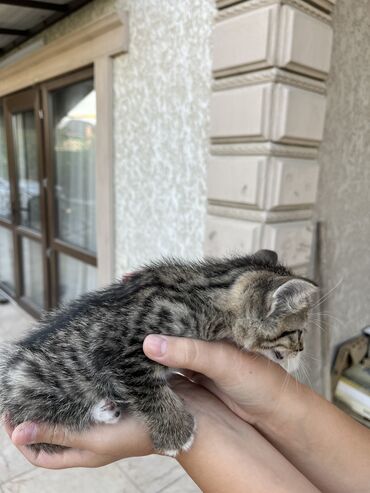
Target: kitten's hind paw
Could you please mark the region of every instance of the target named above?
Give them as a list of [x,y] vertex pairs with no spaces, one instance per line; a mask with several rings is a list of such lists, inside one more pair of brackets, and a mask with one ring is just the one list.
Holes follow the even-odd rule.
[[163,450],[162,453],[164,455],[172,457],[175,457],[182,451],[188,452],[191,448],[193,444],[195,436],[195,433],[193,433],[185,444],[178,450]]
[[113,401],[107,400],[100,400],[92,409],[91,415],[94,421],[98,423],[113,424],[117,423],[121,416],[121,412],[119,408]]
[[162,429],[160,434],[153,433],[152,437],[155,448],[161,454],[172,457],[176,457],[181,452],[185,452],[189,451],[193,444],[195,436],[196,426],[194,418],[191,414],[186,412],[183,416],[184,419],[181,424],[171,428],[167,426],[166,434],[164,435]]

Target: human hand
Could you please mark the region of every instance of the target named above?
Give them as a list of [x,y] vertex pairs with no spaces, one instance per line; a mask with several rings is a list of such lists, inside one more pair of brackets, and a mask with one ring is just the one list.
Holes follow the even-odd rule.
[[[136,418],[126,415],[116,425],[97,425],[86,431],[79,433],[74,433],[65,428],[52,426],[42,423],[24,423],[15,428],[6,422],[6,431],[18,450],[35,466],[51,469],[59,469],[77,467],[100,467],[124,458],[136,456],[144,456],[155,452],[148,432],[144,423]],[[205,426],[209,429],[212,423],[218,430],[218,436],[221,432],[221,428],[232,429],[227,423],[238,418],[231,413],[223,403],[205,389],[176,375],[171,381],[172,388],[186,401],[186,405],[196,418],[198,424],[204,433]],[[49,454],[43,451],[37,454],[27,446],[36,443],[47,443],[68,447],[64,451],[54,454]]]
[[[86,431],[79,433],[73,433],[62,427],[49,426],[43,423],[23,423],[14,429],[9,423],[5,423],[6,430],[13,443],[31,464],[39,467],[51,469],[60,469],[76,467],[100,467],[127,457],[144,456],[153,453],[153,446],[148,432],[144,423],[131,416],[125,416],[116,425],[97,425]],[[45,443],[61,445],[69,448],[59,453],[49,454],[43,451],[37,454],[27,446],[35,443]]]
[[[144,351],[148,356],[168,366],[192,369],[186,374],[201,386],[179,379],[174,382],[174,388],[186,401],[187,405],[199,421],[199,416],[204,416],[204,409],[208,418],[204,420],[203,428],[216,408],[227,410],[220,400],[224,402],[231,411],[245,421],[253,424],[259,416],[264,416],[275,408],[278,402],[281,389],[289,384],[292,379],[281,367],[261,356],[244,353],[230,345],[225,343],[210,343],[182,338],[161,337],[160,342],[167,341],[167,354],[158,357],[154,356],[154,347],[149,336],[144,343]],[[36,430],[32,428],[33,424],[27,423],[20,425],[14,430],[7,426],[8,433],[17,447],[30,462],[40,467],[56,469],[72,467],[99,467],[126,457],[147,455],[154,452],[152,444],[144,423],[128,415],[116,425],[97,425],[85,432],[77,434],[62,428],[49,427],[44,424],[38,424]],[[70,448],[59,454],[48,455],[42,451],[38,456],[24,445],[33,443],[49,443],[63,445]],[[200,394],[202,403],[196,407]],[[220,423],[225,422],[223,415]],[[29,436],[33,429],[33,436]],[[214,405],[217,400],[218,407]]]
[[[182,377],[175,377],[171,382],[172,387],[184,400],[186,406],[196,418],[197,428],[195,439],[190,451],[180,453],[176,459],[204,492],[220,493],[227,491],[273,491],[277,493],[292,491],[312,493],[317,491],[295,468],[250,425],[238,417],[214,395],[203,387],[192,383]],[[152,446],[144,426],[139,421],[128,416],[115,425],[104,425],[96,426],[84,433],[72,434],[61,428],[55,428],[39,425],[33,437],[27,437],[24,431],[30,431],[30,425],[26,423],[19,426],[13,431],[7,424],[7,431],[20,450],[30,462],[37,466],[54,469],[77,467],[98,467],[126,457],[153,453]],[[37,456],[24,445],[38,442],[65,445],[72,448],[61,453],[49,455],[42,452]],[[268,462],[269,468],[264,467]]]
[[265,420],[268,415],[275,412],[288,388],[294,388],[295,392],[303,387],[279,365],[261,355],[243,351],[225,342],[208,342],[180,337],[149,335],[144,341],[144,351],[147,357],[169,367],[190,370],[184,373],[193,381],[203,386],[225,403],[232,411],[244,420],[255,425],[260,419]]

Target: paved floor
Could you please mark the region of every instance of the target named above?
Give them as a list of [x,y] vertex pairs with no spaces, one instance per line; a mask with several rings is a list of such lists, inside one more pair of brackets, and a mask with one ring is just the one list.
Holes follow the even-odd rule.
[[[99,469],[73,469],[61,471],[50,471],[36,468],[29,464],[11,443],[2,428],[0,434],[0,493],[65,493],[99,493],[107,491],[114,493],[193,493],[201,492],[177,463],[172,459],[153,455],[143,458],[127,459]],[[10,303],[6,305],[0,305],[0,341],[18,338],[34,321],[14,304]]]

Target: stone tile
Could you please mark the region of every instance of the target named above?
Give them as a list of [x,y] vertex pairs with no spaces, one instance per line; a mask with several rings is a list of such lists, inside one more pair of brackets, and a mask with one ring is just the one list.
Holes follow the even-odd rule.
[[109,493],[141,493],[122,472],[115,463],[107,467],[96,469],[74,469],[55,471],[34,468],[31,472],[22,475],[2,485],[3,493],[89,493],[100,493],[109,491]]
[[175,460],[168,457],[164,457],[156,455],[152,455],[150,456],[123,460],[119,464],[120,469],[125,472],[140,489],[144,493],[157,493],[181,477],[184,473],[183,469],[178,464]]
[[202,493],[198,486],[194,482],[186,473],[181,478],[177,480],[160,491],[160,493]]
[[33,467],[22,455],[14,446],[6,434],[2,426],[0,426],[0,484],[18,475],[28,471],[32,469]]

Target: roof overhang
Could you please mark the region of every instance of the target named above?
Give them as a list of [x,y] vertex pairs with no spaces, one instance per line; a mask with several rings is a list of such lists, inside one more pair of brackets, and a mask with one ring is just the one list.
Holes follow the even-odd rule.
[[18,0],[15,2],[11,0],[0,0],[0,58],[4,55],[58,21],[74,12],[92,0],[52,0],[48,1],[40,0]]

